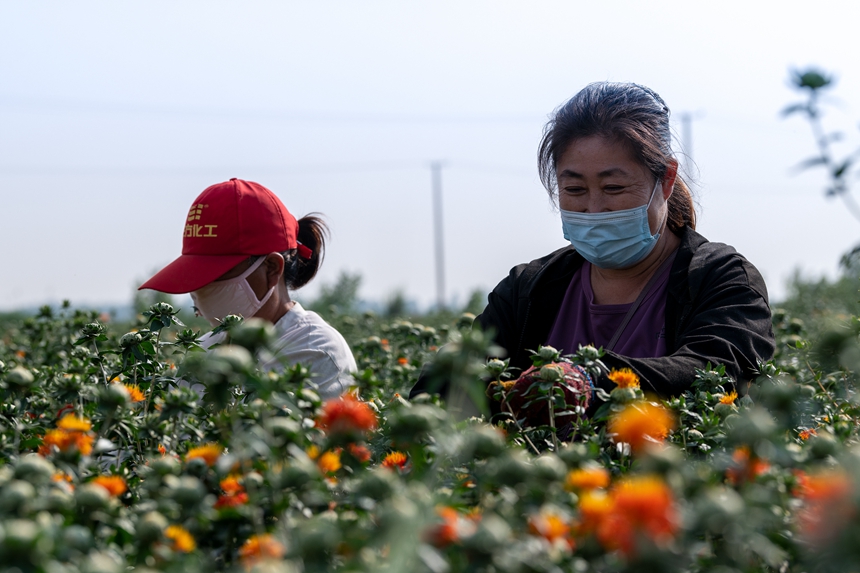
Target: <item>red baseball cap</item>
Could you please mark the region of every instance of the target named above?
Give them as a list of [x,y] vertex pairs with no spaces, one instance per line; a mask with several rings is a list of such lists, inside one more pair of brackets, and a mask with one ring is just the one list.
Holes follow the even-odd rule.
[[233,178],[228,181],[210,186],[196,198],[189,211],[184,229],[182,255],[145,282],[139,289],[152,289],[173,294],[192,292],[210,283],[250,256],[297,249],[297,221],[273,192],[257,183]]

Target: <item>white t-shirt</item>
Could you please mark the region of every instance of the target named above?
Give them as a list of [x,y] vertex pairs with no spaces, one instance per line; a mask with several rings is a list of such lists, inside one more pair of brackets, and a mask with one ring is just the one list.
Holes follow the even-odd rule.
[[[352,352],[342,335],[315,312],[306,310],[296,301],[293,307],[274,325],[277,338],[270,348],[276,357],[260,364],[263,370],[281,370],[286,366],[301,363],[310,370],[310,382],[322,399],[327,400],[341,395],[351,386],[355,384],[352,374],[357,368]],[[208,348],[225,340],[227,334],[221,333],[215,336],[206,335],[201,340],[201,347]]]

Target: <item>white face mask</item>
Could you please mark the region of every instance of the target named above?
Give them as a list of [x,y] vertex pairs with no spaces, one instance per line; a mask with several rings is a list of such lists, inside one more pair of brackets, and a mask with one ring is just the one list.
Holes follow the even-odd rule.
[[190,293],[195,306],[200,314],[209,321],[212,326],[216,326],[220,324],[219,320],[230,314],[239,315],[246,319],[254,316],[273,294],[277,285],[273,286],[264,296],[262,300],[258,300],[255,293],[246,279],[258,268],[263,264],[266,257],[262,257],[239,276],[227,280],[215,281],[197,290]]

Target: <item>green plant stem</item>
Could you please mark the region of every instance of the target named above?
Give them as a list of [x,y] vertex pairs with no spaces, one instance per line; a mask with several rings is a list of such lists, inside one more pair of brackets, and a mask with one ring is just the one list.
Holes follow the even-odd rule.
[[520,434],[531,448],[533,449],[536,455],[540,455],[540,452],[525,433],[524,429],[520,425],[515,415],[507,401],[503,399],[502,401],[507,410],[511,415],[514,422]]

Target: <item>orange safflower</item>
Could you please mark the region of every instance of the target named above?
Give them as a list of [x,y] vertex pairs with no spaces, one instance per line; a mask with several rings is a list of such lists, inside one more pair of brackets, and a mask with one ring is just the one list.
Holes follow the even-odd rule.
[[349,452],[357,461],[361,463],[365,463],[369,461],[371,457],[371,453],[367,446],[350,443],[347,447]]
[[803,474],[798,476],[798,486],[796,493],[803,501],[803,505],[797,516],[799,535],[804,542],[815,548],[819,548],[836,538],[856,513],[852,498],[853,485],[849,476],[841,469],[827,469],[814,474]]
[[804,441],[808,440],[811,436],[817,435],[817,431],[813,428],[808,428],[810,429],[805,429],[799,432],[799,438]]
[[136,403],[144,400],[144,394],[140,389],[138,385],[121,384],[128,393],[132,402]]
[[63,416],[57,423],[57,428],[69,431],[87,432],[91,430],[92,426],[88,419],[70,413]]
[[111,496],[118,497],[127,491],[127,485],[124,479],[120,476],[112,475],[114,476],[99,476],[92,480],[92,483],[96,484],[106,489]]
[[55,446],[60,452],[68,452],[75,449],[83,455],[88,455],[91,453],[94,440],[94,436],[87,432],[63,429],[49,430],[43,438],[42,443],[38,450],[39,454],[45,456],[49,455]]
[[215,510],[227,507],[231,508],[246,504],[249,498],[243,487],[235,476],[230,476],[220,481],[220,487],[225,493],[219,497],[214,506]]
[[438,522],[432,526],[426,531],[424,536],[426,541],[438,548],[443,548],[457,542],[464,537],[470,535],[475,531],[477,527],[475,522],[481,516],[465,516],[452,507],[436,507],[436,512],[439,518]]
[[178,525],[170,525],[165,532],[165,537],[173,541],[172,550],[187,553],[196,549],[196,543],[192,535],[184,528]]
[[20,359],[22,359],[26,357],[26,352],[23,350],[19,350],[15,352],[16,357]]
[[398,364],[401,365],[406,365],[410,362],[409,361],[406,357],[399,357],[397,360]]
[[590,490],[582,493],[579,497],[579,502],[578,507],[580,518],[580,522],[577,528],[577,533],[583,535],[595,531],[609,513],[612,508],[612,504],[609,497],[605,492],[598,490]]
[[166,455],[167,451],[165,447],[161,444],[159,444],[157,450],[158,448],[158,452],[163,456]]
[[320,470],[324,474],[331,474],[337,472],[342,466],[340,458],[340,450],[333,451],[328,451],[322,454],[317,461],[317,464]]
[[742,446],[735,449],[732,456],[732,465],[726,471],[726,477],[731,484],[736,485],[751,481],[768,470],[770,466],[768,462],[750,453],[750,449],[746,446]]
[[285,553],[285,547],[270,534],[264,534],[251,536],[239,549],[239,556],[244,566],[248,567],[260,561],[268,559],[281,559]]
[[571,526],[570,521],[552,510],[540,512],[529,517],[528,523],[530,532],[534,535],[542,537],[552,544],[560,541],[572,549],[575,544],[571,536]]
[[609,494],[610,508],[598,525],[596,532],[601,544],[610,549],[618,549],[629,558],[634,556],[637,537],[643,535],[658,545],[664,545],[672,539],[678,526],[678,521],[673,496],[667,485],[659,478],[652,476],[636,476],[623,479],[614,485]]
[[445,547],[459,540],[459,536],[457,526],[460,516],[456,510],[450,507],[442,507],[435,510],[441,519],[440,523],[437,524],[428,531],[426,536],[429,542],[437,547]]
[[232,494],[243,492],[245,491],[244,487],[238,481],[237,477],[231,475],[224,479],[220,481],[220,487],[225,493]]
[[602,467],[588,467],[570,471],[567,475],[565,481],[565,487],[568,491],[579,490],[588,490],[598,488],[604,488],[608,486],[610,482],[610,476],[608,471]]
[[349,393],[342,397],[333,399],[325,403],[322,414],[317,421],[317,426],[331,434],[351,434],[369,431],[377,428],[377,417],[374,411],[366,404]]
[[214,505],[213,504],[214,509],[233,508],[248,503],[249,498],[247,493],[241,492],[242,493],[230,494],[226,494],[219,496]]
[[662,406],[646,402],[631,403],[610,419],[608,426],[609,433],[614,434],[613,441],[629,443],[633,452],[638,452],[647,446],[664,440],[675,425],[675,420],[668,410]]
[[186,461],[189,461],[193,459],[202,459],[210,467],[214,465],[224,449],[220,445],[213,443],[208,443],[201,446],[190,449],[186,454]]
[[616,384],[618,388],[640,388],[640,380],[638,375],[629,368],[621,368],[623,369],[613,370],[606,376]]
[[405,471],[408,460],[408,456],[402,452],[396,451],[388,454],[384,459],[381,466],[390,469],[396,469],[400,471]]
[[733,391],[731,393],[724,395],[720,398],[719,403],[727,405],[733,405],[736,400],[738,396],[737,392]]

